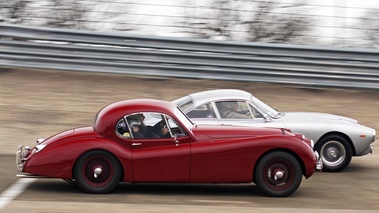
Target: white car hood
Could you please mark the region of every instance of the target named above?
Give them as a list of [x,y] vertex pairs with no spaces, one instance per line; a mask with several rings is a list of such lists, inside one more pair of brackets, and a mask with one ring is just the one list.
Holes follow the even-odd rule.
[[337,121],[337,120],[350,122],[353,123],[357,123],[357,120],[350,118],[342,116],[324,113],[306,112],[285,112],[285,115],[281,118],[283,122],[284,121],[315,121],[313,122],[320,121]]

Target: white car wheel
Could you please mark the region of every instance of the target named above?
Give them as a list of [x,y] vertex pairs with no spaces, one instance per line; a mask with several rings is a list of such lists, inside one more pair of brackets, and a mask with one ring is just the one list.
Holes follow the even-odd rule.
[[336,172],[342,171],[344,169],[348,166],[351,160],[352,156],[352,151],[350,146],[346,139],[340,136],[336,135],[330,135],[320,140],[317,145],[316,148],[320,155],[324,165],[323,171]]

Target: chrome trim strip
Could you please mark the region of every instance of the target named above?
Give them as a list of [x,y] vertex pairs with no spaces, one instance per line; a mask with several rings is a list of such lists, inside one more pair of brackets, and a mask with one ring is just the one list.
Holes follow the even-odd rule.
[[49,178],[45,176],[40,176],[28,173],[20,173],[15,175],[17,176],[15,177],[24,178]]
[[39,138],[41,139],[37,139],[36,142],[38,144],[42,143],[45,139]]

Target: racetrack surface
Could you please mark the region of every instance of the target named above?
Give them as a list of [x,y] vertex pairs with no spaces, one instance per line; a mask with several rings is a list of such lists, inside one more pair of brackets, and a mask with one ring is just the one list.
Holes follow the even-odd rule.
[[[276,84],[180,79],[138,78],[130,75],[27,70],[0,70],[0,180],[1,193],[16,180],[15,175],[14,155],[19,144],[33,146],[37,138],[44,138],[69,128],[92,124],[95,115],[102,107],[119,100],[138,98],[151,98],[169,100],[191,93],[209,89],[232,88],[245,90],[252,93],[261,100],[281,111],[308,111],[332,113],[354,118],[362,124],[379,130],[379,117],[377,113],[379,106],[379,91],[308,88]],[[352,159],[351,165],[342,173],[317,173],[308,180],[304,179],[299,189],[293,196],[286,198],[268,198],[263,196],[253,184],[228,185],[132,184],[122,183],[114,193],[105,195],[91,195],[83,193],[77,188],[61,180],[51,180],[41,179],[30,185],[28,189],[5,207],[0,212],[111,212],[178,212],[206,211],[211,212],[291,212],[374,212],[379,211],[378,197],[379,193],[379,156],[374,148],[374,154]]]

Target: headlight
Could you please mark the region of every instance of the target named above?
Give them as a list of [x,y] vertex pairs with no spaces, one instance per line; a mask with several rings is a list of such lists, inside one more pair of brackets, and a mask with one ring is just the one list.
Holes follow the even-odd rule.
[[36,152],[38,153],[40,151],[45,148],[46,144],[40,144],[36,145],[35,149],[36,147]]

